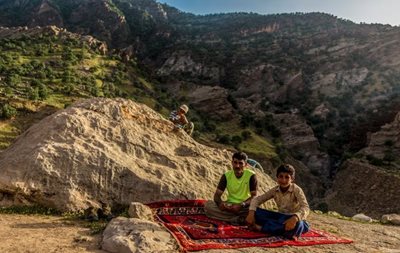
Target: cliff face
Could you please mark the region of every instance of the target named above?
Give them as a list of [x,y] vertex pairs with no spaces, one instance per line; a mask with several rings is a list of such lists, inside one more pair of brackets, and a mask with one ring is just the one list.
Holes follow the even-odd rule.
[[37,26],[45,26],[52,25],[60,27],[64,27],[64,22],[62,17],[58,10],[52,6],[50,2],[46,0],[44,0],[35,9],[30,21],[29,20],[28,26],[32,27]]
[[127,40],[130,35],[130,30],[124,15],[113,5],[111,1],[106,1],[92,0],[90,1],[85,1],[79,5],[72,11],[67,21],[67,27],[72,31],[83,34],[89,34],[107,42],[111,46],[116,46],[120,47],[127,46]]
[[[368,142],[368,146],[360,151],[361,154],[368,156],[373,156],[379,159],[387,160],[389,162],[395,162],[399,160],[400,154],[400,113],[398,113],[393,121],[393,122],[386,124],[382,126],[380,131],[370,134]],[[400,164],[394,163],[392,165],[400,169]]]
[[301,116],[294,114],[275,114],[273,117],[280,131],[284,147],[288,149],[294,157],[303,162],[315,175],[319,175],[325,182],[328,180],[330,163],[329,165],[329,157],[327,154],[320,151],[320,145],[317,138],[314,136],[314,132]]
[[9,27],[24,26],[32,27],[39,26],[48,26],[53,25],[62,28],[67,28],[69,31],[86,35],[91,35],[101,40],[106,41],[109,45],[122,47],[128,45],[127,41],[130,31],[123,14],[115,7],[111,1],[101,0],[76,0],[65,2],[57,0],[52,1],[44,0],[36,0],[27,2],[13,0],[0,3],[0,14],[5,18],[0,18],[0,25]]
[[212,119],[221,120],[230,120],[238,116],[234,114],[234,109],[228,100],[228,92],[227,90],[217,86],[213,87],[209,86],[201,86],[194,89],[188,96],[191,104],[193,104],[197,111],[202,113],[207,114],[211,111],[215,111],[211,116]]

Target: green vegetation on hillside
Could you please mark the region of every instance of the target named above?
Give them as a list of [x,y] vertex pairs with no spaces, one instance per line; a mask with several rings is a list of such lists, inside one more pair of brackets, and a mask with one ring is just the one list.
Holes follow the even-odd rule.
[[134,61],[122,62],[118,55],[103,55],[98,48],[94,48],[74,37],[40,35],[31,37],[25,36],[15,39],[0,39],[0,120],[0,149],[4,149],[23,131],[33,123],[47,115],[47,112],[63,108],[80,98],[99,97],[121,97],[130,98],[144,103],[165,113],[164,105],[174,103],[171,99],[161,94],[156,95],[155,90],[152,83],[146,80]]

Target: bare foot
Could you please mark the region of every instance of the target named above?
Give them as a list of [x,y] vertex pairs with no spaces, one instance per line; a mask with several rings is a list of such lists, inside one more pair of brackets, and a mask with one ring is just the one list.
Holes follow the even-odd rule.
[[249,225],[248,228],[251,230],[255,231],[260,232],[262,227],[260,225],[254,224],[253,225]]

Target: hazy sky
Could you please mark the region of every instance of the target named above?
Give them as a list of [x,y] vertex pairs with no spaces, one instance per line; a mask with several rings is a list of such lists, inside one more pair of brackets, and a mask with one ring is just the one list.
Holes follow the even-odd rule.
[[355,22],[376,23],[396,25],[400,25],[400,0],[159,0],[157,2],[166,3],[183,11],[198,14],[203,14],[227,12],[253,12],[263,14],[279,13],[302,12],[325,12],[343,18],[351,20]]

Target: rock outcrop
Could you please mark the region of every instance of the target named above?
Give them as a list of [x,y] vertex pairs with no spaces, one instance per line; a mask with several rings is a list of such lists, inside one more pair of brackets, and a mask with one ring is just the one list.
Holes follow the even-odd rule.
[[210,116],[210,118],[220,120],[229,120],[235,117],[234,109],[228,100],[228,91],[222,87],[216,86],[199,86],[191,92],[188,97],[190,100],[190,104],[194,105],[197,111],[206,114],[211,111],[213,112]]
[[214,84],[219,82],[220,76],[220,71],[218,67],[210,67],[205,64],[201,62],[195,61],[189,53],[182,51],[184,52],[176,52],[171,55],[157,71],[158,76],[169,76],[180,75],[198,79],[203,81],[203,83],[207,83]]
[[32,16],[30,21],[28,25],[29,27],[54,25],[59,27],[63,27],[63,20],[62,16],[57,9],[53,7],[49,1],[45,0],[41,2],[41,3],[37,8],[37,9]]
[[359,153],[369,156],[367,155],[373,156],[380,159],[385,159],[389,158],[394,161],[400,157],[400,111],[396,116],[393,122],[385,125],[381,127],[381,130],[375,133],[371,134],[369,139],[368,146]]
[[[100,200],[111,205],[128,205],[132,202],[146,202],[169,199],[182,199],[211,198],[221,174],[229,168],[231,154],[227,151],[211,148],[198,143],[185,133],[173,131],[173,124],[148,107],[129,100],[91,99],[79,102],[46,118],[26,131],[6,150],[0,154],[0,205],[26,204],[37,203],[64,211],[73,211],[100,206]],[[268,177],[256,169],[261,189],[268,189],[275,183]]]
[[119,9],[110,1],[87,0],[89,1],[83,1],[74,9],[72,11],[66,23],[68,28],[77,33],[84,34],[89,34],[104,41],[109,45],[126,47],[127,45],[126,41],[130,33],[130,29],[125,17]]
[[300,115],[285,113],[283,114],[274,114],[273,118],[275,123],[280,131],[284,146],[291,152],[295,158],[303,162],[310,170],[314,175],[320,175],[324,178],[327,178],[329,173],[329,157],[327,154],[320,151],[320,147],[318,139],[315,137],[312,129]]
[[381,168],[367,164],[355,159],[348,161],[341,167],[336,176],[331,193],[326,198],[329,210],[335,210],[347,216],[351,216],[362,212],[373,218],[378,219],[384,214],[398,213],[400,209],[400,197],[398,187],[400,184],[400,176],[396,173],[385,171]]

